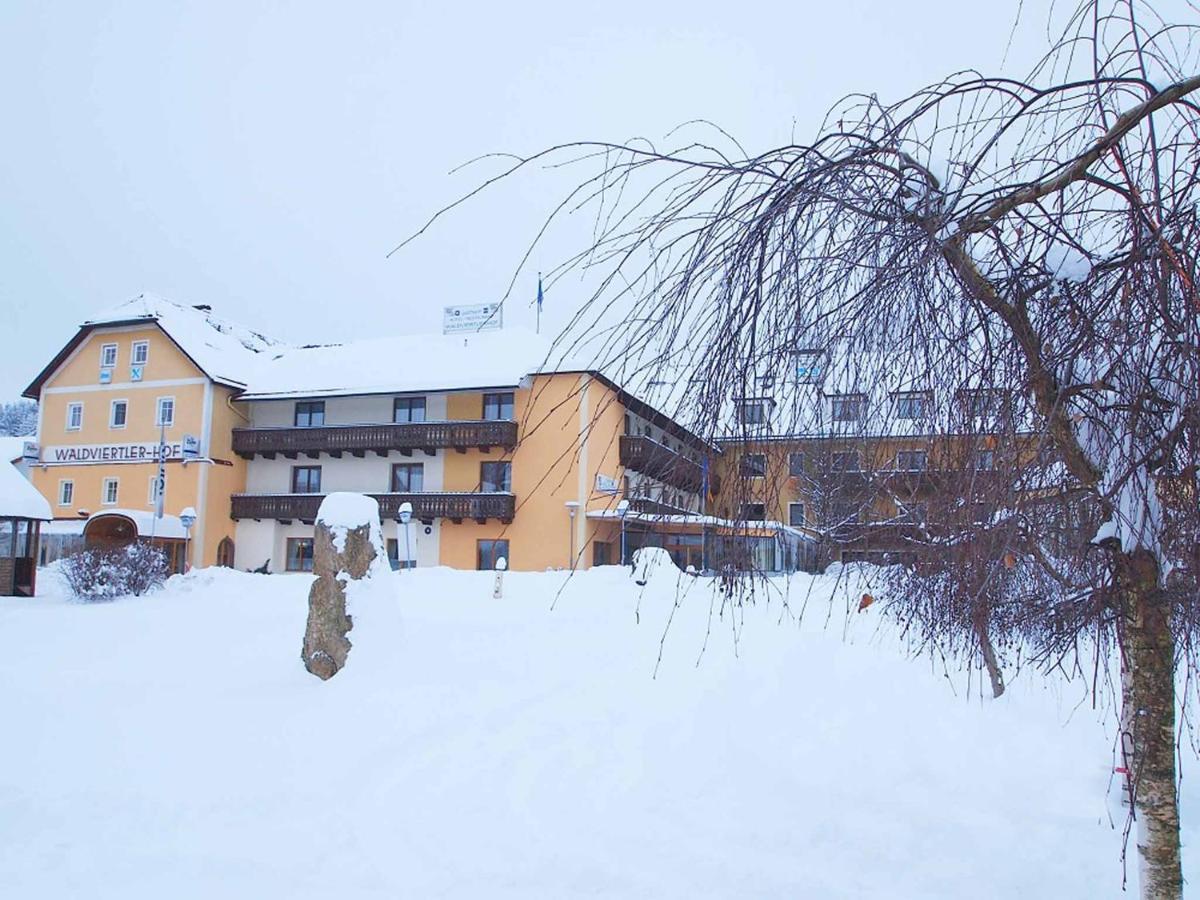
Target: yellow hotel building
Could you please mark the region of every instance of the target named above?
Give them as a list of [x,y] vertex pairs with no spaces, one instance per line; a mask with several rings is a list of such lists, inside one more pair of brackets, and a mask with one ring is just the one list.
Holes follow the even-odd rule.
[[[184,565],[182,513],[195,513],[187,564],[232,566],[276,572],[311,569],[313,523],[323,495],[336,491],[366,492],[378,500],[393,567],[443,565],[459,568],[491,568],[501,556],[517,571],[616,563],[644,544],[664,545],[681,565],[706,566],[705,536],[735,526],[707,515],[717,485],[712,462],[720,450],[595,369],[546,366],[548,344],[521,328],[463,335],[404,336],[313,347],[290,347],[215,317],[207,306],[189,307],[144,294],[84,323],[25,391],[39,402],[39,457],[30,479],[52,505],[59,529],[76,528],[89,546],[155,539],[172,551],[177,569]],[[156,454],[161,434],[168,447],[162,518],[155,515]],[[795,541],[799,534],[775,523],[758,523],[755,539]],[[398,520],[402,503],[412,506],[412,520],[406,528]]]

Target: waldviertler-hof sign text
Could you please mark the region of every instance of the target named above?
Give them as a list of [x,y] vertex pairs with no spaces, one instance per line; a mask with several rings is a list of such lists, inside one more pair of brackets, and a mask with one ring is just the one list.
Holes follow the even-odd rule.
[[[41,464],[48,465],[123,463],[154,463],[158,461],[158,441],[148,443],[137,443],[86,445],[48,446],[42,447]],[[166,443],[168,460],[182,459],[184,455],[183,443],[179,441]]]

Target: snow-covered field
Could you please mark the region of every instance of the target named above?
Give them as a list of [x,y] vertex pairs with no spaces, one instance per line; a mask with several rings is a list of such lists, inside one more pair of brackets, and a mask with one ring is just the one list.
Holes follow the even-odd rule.
[[[730,617],[717,618],[698,667],[710,610],[709,583],[688,578],[654,678],[660,640],[677,594],[676,576],[656,577],[643,591],[618,567],[576,575],[508,573],[502,600],[493,600],[491,574],[427,569],[387,576],[371,595],[356,597],[349,667],[326,684],[305,673],[299,658],[309,578],[209,570],[174,579],[158,595],[90,606],[66,602],[50,572],[36,601],[0,598],[0,898],[69,898],[920,897],[1120,897],[1120,832],[1110,824],[1111,723],[1080,700],[1080,690],[1021,677],[999,703],[968,694],[964,677],[907,657],[874,610],[845,617],[860,589],[837,593],[831,624],[824,621],[833,580],[802,577],[775,586],[810,608],[801,626],[787,616],[778,597],[747,611],[734,645]],[[1200,806],[1185,777],[1185,827]],[[1192,846],[1185,846],[1185,874],[1197,875]]]

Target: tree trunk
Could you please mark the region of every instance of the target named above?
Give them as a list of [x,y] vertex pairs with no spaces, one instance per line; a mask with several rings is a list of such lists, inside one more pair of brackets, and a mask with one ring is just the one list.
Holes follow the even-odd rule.
[[1123,732],[1129,735],[1133,753],[1128,779],[1138,825],[1137,834],[1141,895],[1144,900],[1175,900],[1182,897],[1182,881],[1175,748],[1174,645],[1168,605],[1159,587],[1159,560],[1149,551],[1140,549],[1118,554],[1114,577],[1121,604],[1123,633],[1122,648]]

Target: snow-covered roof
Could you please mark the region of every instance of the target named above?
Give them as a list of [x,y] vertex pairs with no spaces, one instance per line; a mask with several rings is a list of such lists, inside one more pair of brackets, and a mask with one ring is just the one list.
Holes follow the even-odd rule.
[[513,387],[541,367],[549,352],[550,343],[525,328],[506,328],[502,330],[465,335],[409,335],[361,340],[340,344],[281,349],[260,357],[242,399],[266,399],[502,387]]
[[119,516],[129,519],[135,524],[139,537],[152,537],[171,539],[184,539],[187,534],[178,516],[166,514],[156,522],[153,512],[145,510],[114,508],[92,514],[87,520],[88,523],[98,519],[110,516]]
[[213,380],[241,387],[247,384],[261,353],[282,346],[272,339],[230,321],[214,316],[208,307],[183,305],[150,293],[141,293],[137,297],[106,310],[82,323],[84,329],[143,321],[154,322]]
[[10,463],[19,461],[23,455],[25,441],[35,441],[35,438],[31,436],[15,437],[9,436],[0,436],[0,462]]
[[53,518],[49,503],[43,496],[14,466],[7,462],[0,462],[0,517],[12,517],[47,521]]

